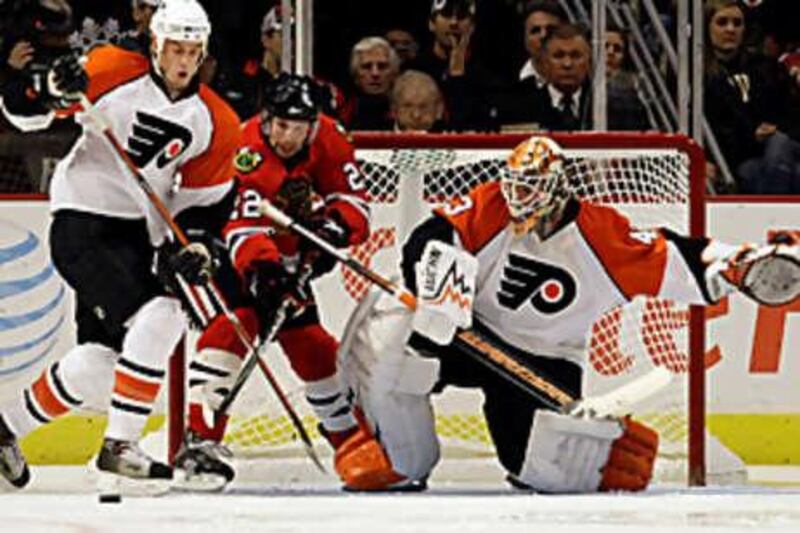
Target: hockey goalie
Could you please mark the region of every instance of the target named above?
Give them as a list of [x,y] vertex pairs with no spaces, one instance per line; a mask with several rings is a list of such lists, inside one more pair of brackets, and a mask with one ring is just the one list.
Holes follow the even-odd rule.
[[[465,198],[438,210],[411,233],[402,250],[401,266],[404,285],[417,296],[414,312],[392,297],[375,291],[362,301],[348,323],[338,355],[370,430],[378,436],[383,452],[380,458],[394,474],[378,483],[354,481],[349,488],[368,490],[421,487],[440,458],[430,395],[450,386],[482,389],[483,412],[499,461],[513,486],[547,493],[589,493],[599,491],[641,491],[651,481],[659,438],[653,429],[628,417],[598,416],[590,411],[557,412],[478,361],[463,354],[452,340],[459,330],[469,329],[507,352],[516,354],[523,364],[550,377],[574,398],[581,398],[584,360],[592,324],[604,313],[641,295],[693,304],[710,304],[736,289],[765,304],[779,304],[797,298],[800,287],[798,244],[788,236],[764,247],[732,246],[704,238],[689,238],[666,229],[640,231],[614,209],[581,201],[572,196],[561,148],[550,138],[533,136],[512,150],[500,179],[479,186]],[[354,473],[361,458],[356,451],[337,457]]]

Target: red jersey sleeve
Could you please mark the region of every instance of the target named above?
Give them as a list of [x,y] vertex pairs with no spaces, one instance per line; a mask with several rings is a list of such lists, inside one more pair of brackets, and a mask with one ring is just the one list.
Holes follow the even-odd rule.
[[310,148],[310,156],[315,191],[324,198],[326,212],[336,211],[350,231],[350,244],[354,245],[365,241],[369,233],[369,208],[366,198],[365,182],[355,157],[354,147],[343,128],[328,116],[320,115],[316,136]]

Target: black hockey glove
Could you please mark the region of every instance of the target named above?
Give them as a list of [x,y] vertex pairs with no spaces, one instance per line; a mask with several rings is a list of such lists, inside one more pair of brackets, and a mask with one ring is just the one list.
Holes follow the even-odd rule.
[[190,285],[203,285],[209,282],[213,274],[214,262],[208,248],[202,242],[192,242],[186,246],[182,246],[178,243],[170,241],[161,246],[157,251],[156,272],[158,277],[173,294],[181,294],[177,279],[178,274]]
[[255,306],[259,313],[262,324],[271,322],[272,318],[285,299],[290,297],[295,285],[295,281],[282,264],[274,261],[264,261],[256,264],[249,278],[247,288],[255,300]]
[[[329,216],[314,216],[307,221],[304,226],[336,248],[346,248],[349,244],[350,232],[342,220],[340,215],[334,211]],[[312,270],[312,277],[319,277],[333,270],[337,261],[333,256],[321,250],[308,240],[303,240],[301,247],[302,264],[311,264]]]
[[88,86],[88,77],[80,60],[80,55],[71,53],[56,58],[45,71],[33,71],[35,91],[39,93],[43,105],[50,109],[63,109],[69,107],[80,99],[80,95],[85,92]]

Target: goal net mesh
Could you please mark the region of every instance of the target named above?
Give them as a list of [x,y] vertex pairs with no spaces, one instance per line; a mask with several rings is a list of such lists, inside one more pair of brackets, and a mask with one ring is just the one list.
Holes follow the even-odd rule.
[[[655,426],[662,438],[662,456],[678,462],[667,477],[685,476],[687,449],[688,308],[652,298],[638,298],[628,304],[609,311],[596,322],[586,338],[586,393],[591,394],[611,390],[659,365],[671,371],[676,377],[667,388],[636,406],[634,415]],[[361,149],[357,151],[372,210],[372,235],[367,242],[350,250],[355,259],[389,277],[398,271],[399,249],[408,233],[440,203],[464,195],[477,184],[497,179],[509,148],[474,148],[426,147]],[[638,228],[665,227],[683,233],[689,232],[690,188],[690,157],[678,148],[619,148],[610,143],[588,149],[577,149],[560,139],[567,152],[567,177],[577,198],[619,208]],[[259,377],[255,375],[235,406],[226,441],[236,454],[246,456],[277,456],[303,453],[290,423]],[[437,430],[446,457],[485,457],[494,454],[480,408],[480,394],[473,391],[452,390],[434,397]],[[341,266],[334,273],[314,283],[323,322],[335,335],[341,334],[350,311],[369,288],[366,281]],[[315,419],[306,405],[300,384],[277,349],[272,347],[265,356],[289,391],[291,401],[304,413],[303,420],[310,434],[319,440]],[[328,447],[320,442],[320,452]]]

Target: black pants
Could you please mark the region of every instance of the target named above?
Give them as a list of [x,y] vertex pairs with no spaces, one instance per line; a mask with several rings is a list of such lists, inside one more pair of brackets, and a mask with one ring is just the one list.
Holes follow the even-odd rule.
[[[415,334],[410,343],[424,354],[436,357],[441,360],[440,379],[433,391],[440,392],[448,386],[481,389],[484,396],[483,413],[500,462],[508,472],[518,475],[522,467],[536,409],[545,408],[545,404],[473,358],[451,346],[443,348]],[[479,323],[473,329],[509,354],[522,364],[551,378],[564,390],[577,398],[581,396],[582,370],[579,365],[570,361],[527,354],[504,343]]]
[[128,220],[69,210],[62,210],[54,213],[50,231],[50,245],[53,262],[60,274],[76,293],[76,315],[78,343],[97,342],[120,352],[125,332],[125,322],[143,305],[154,297],[166,293],[153,272],[153,251],[144,220]]

